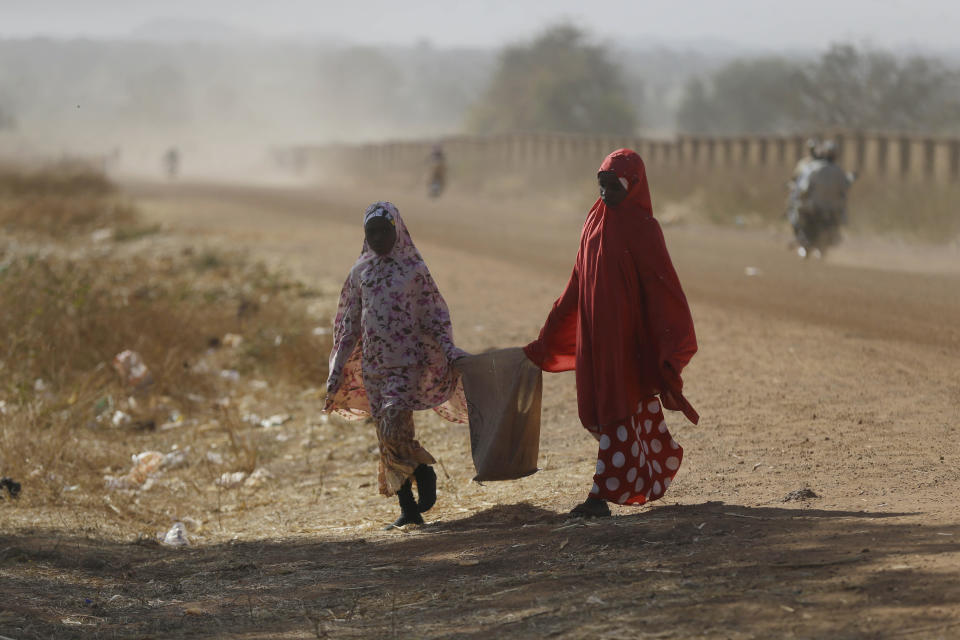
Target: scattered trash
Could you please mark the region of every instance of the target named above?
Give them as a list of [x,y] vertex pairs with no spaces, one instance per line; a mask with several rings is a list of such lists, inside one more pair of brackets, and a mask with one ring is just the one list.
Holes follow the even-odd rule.
[[91,240],[96,243],[103,242],[110,240],[114,237],[114,231],[109,228],[103,228],[93,231],[91,234]]
[[587,604],[599,605],[604,605],[607,603],[596,595],[592,595],[586,599]]
[[805,489],[796,490],[789,493],[782,499],[782,502],[797,501],[819,498],[820,496],[811,489],[809,488],[803,488]]
[[313,336],[321,336],[330,335],[332,332],[331,328],[323,326],[317,326],[312,331]]
[[288,414],[277,414],[264,418],[255,413],[246,413],[242,415],[242,420],[247,423],[265,428],[269,428],[282,425],[288,422],[292,419],[292,416]]
[[239,346],[243,343],[243,336],[238,334],[230,333],[226,333],[222,339],[222,344],[227,347],[231,348],[235,348]]
[[9,477],[2,477],[0,480],[0,500],[3,496],[2,492],[5,488],[11,498],[17,499],[21,491],[21,484]]
[[163,431],[173,429],[182,426],[185,421],[183,414],[177,410],[172,410],[169,415],[167,422],[163,423],[159,428]]
[[259,421],[260,427],[269,428],[282,425],[291,420],[293,418],[288,414],[276,414],[274,415]]
[[216,465],[222,465],[224,461],[221,453],[209,451],[205,454],[205,459],[209,462]]
[[106,475],[104,479],[108,490],[127,490],[132,489],[147,490],[152,486],[154,477],[161,469],[176,468],[187,464],[186,451],[176,450],[166,454],[156,451],[148,451],[132,455],[132,461],[133,465],[130,471],[124,476],[116,476]]
[[235,472],[225,472],[217,479],[216,484],[219,486],[226,488],[233,488],[242,484],[247,477],[247,473],[243,471],[237,471]]
[[269,387],[269,383],[264,380],[253,380],[249,383],[251,387],[256,390],[264,390]]
[[187,450],[175,450],[165,455],[162,465],[163,469],[175,469],[187,466],[188,463]]
[[262,485],[268,480],[272,479],[273,475],[268,471],[262,468],[258,468],[253,473],[248,476],[244,482],[244,486],[249,487],[256,487]]
[[6,415],[8,412],[6,401],[2,400],[0,400],[0,415]]
[[268,470],[261,468],[257,468],[253,473],[249,474],[243,471],[225,472],[217,479],[216,484],[224,488],[235,488],[241,485],[252,488],[262,485],[268,480],[272,479],[273,475]]
[[105,396],[98,399],[94,405],[94,415],[98,416],[113,407],[113,400],[111,396]]
[[46,390],[46,383],[41,378],[37,378],[34,383],[34,392],[40,392]]
[[189,546],[190,542],[187,536],[186,529],[182,522],[175,522],[172,526],[164,535],[162,539],[162,544],[169,546],[178,547]]
[[120,427],[125,426],[131,423],[132,419],[130,415],[120,410],[116,410],[113,414],[111,418],[111,424],[115,427]]
[[234,382],[238,381],[240,379],[240,375],[238,371],[234,369],[224,369],[220,371],[220,377],[227,380]]
[[129,350],[125,350],[115,356],[113,362],[113,366],[125,383],[136,389],[140,389],[147,386],[153,382],[152,374],[145,364],[140,354],[134,351]]
[[749,277],[762,275],[762,271],[759,268],[751,266],[747,266],[745,269],[745,275]]

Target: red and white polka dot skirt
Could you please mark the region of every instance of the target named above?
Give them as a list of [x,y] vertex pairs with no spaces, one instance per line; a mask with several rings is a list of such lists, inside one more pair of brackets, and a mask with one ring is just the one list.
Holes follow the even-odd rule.
[[618,504],[642,504],[662,497],[678,470],[682,460],[683,450],[667,430],[659,400],[654,396],[641,401],[637,413],[620,423],[615,423],[599,428],[599,449],[594,484],[589,495]]

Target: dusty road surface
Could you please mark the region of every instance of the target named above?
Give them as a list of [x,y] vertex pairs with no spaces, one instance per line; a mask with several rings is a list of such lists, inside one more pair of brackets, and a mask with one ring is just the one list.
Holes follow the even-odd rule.
[[[79,586],[94,581],[145,600],[140,615],[123,622],[102,609],[98,637],[367,638],[956,638],[960,627],[960,256],[851,242],[823,262],[800,262],[776,235],[689,225],[666,228],[667,242],[693,310],[701,348],[685,375],[689,398],[702,414],[699,426],[668,414],[670,430],[685,449],[683,466],[665,498],[644,508],[614,508],[613,519],[568,522],[563,514],[584,498],[591,483],[597,445],[578,424],[572,374],[546,375],[539,473],[517,482],[473,484],[466,432],[429,414],[418,416],[420,441],[441,461],[439,501],[423,527],[385,533],[380,527],[394,518],[395,504],[376,495],[374,435],[368,424],[331,422],[317,426],[318,452],[276,468],[275,490],[257,499],[273,514],[268,532],[235,512],[199,546],[177,552],[66,533],[62,564],[75,578],[57,597],[77,597]],[[398,206],[452,310],[457,342],[468,351],[519,345],[533,338],[569,275],[588,201],[562,207],[481,201],[451,192],[436,203],[415,195],[293,187],[131,183],[126,188],[148,216],[197,240],[239,246],[334,295],[360,249],[362,211],[371,200],[392,199]],[[6,542],[21,562],[58,557],[59,541]],[[817,497],[796,497],[807,488]]]

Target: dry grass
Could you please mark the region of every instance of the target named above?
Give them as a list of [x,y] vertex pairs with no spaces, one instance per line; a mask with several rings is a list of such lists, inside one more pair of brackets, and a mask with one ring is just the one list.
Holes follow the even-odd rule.
[[97,230],[108,229],[113,239],[119,241],[133,240],[159,231],[158,227],[139,223],[135,209],[119,195],[115,187],[102,173],[82,164],[63,164],[38,168],[13,167],[0,165],[0,229],[9,234],[46,238],[65,239],[86,235]]
[[[87,509],[87,516],[108,509],[132,519],[126,530],[162,526],[179,513],[184,502],[202,505],[198,512],[216,513],[223,491],[210,489],[222,472],[253,471],[271,457],[271,445],[248,415],[273,402],[278,394],[296,395],[322,385],[330,339],[313,331],[329,322],[306,311],[317,296],[308,288],[238,253],[194,248],[155,237],[121,244],[90,241],[81,230],[120,223],[137,228],[136,212],[126,207],[118,217],[111,185],[93,175],[62,175],[49,171],[0,179],[8,188],[0,193],[0,210],[27,212],[3,221],[33,238],[29,244],[12,241],[0,247],[0,442],[0,475],[10,475],[24,483],[24,501],[33,509],[57,511]],[[143,451],[185,451],[188,470],[169,474],[170,482],[146,496],[106,493],[104,476],[125,474],[131,467],[130,456]],[[152,373],[152,383],[144,388],[131,388],[111,366],[116,353],[129,349],[138,352]],[[65,210],[52,202],[88,202],[91,215],[62,215]],[[203,455],[215,450],[221,462],[209,463]],[[53,229],[54,240],[37,241]]]

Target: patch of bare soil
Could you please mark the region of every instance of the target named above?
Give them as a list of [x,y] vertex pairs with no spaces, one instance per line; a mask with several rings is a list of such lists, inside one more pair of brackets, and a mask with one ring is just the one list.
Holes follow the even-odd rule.
[[[671,431],[685,449],[684,464],[665,498],[643,509],[614,507],[614,517],[600,521],[567,521],[565,514],[589,489],[597,446],[578,424],[572,374],[546,375],[540,472],[516,482],[473,484],[467,433],[429,413],[418,415],[418,437],[439,460],[439,500],[424,527],[382,531],[395,516],[395,503],[376,495],[376,441],[370,425],[319,419],[316,399],[293,399],[295,420],[271,429],[271,483],[223,491],[218,509],[192,509],[202,528],[193,545],[173,550],[124,526],[137,518],[135,501],[126,516],[104,509],[56,520],[31,504],[29,482],[19,500],[0,502],[0,589],[3,593],[0,634],[12,637],[444,638],[535,637],[586,638],[950,638],[960,634],[960,523],[957,513],[960,386],[960,279],[948,270],[890,270],[885,249],[850,261],[800,262],[767,234],[678,225],[667,230],[668,243],[693,309],[702,348],[685,376],[690,398],[704,418],[696,427],[668,415]],[[451,308],[458,344],[469,350],[522,344],[533,337],[568,276],[586,203],[572,203],[569,210],[457,199],[455,190],[436,203],[411,194],[387,195],[396,201]],[[360,216],[367,203],[385,194],[183,184],[130,186],[148,218],[290,269],[332,302],[361,245]],[[262,401],[281,402],[280,392]]]

